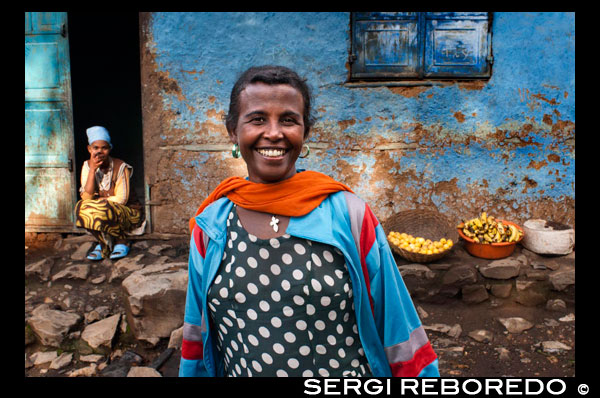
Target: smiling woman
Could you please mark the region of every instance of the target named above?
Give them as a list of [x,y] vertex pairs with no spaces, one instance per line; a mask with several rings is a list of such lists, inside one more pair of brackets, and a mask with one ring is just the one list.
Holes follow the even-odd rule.
[[250,67],[233,87],[226,125],[229,135],[247,166],[248,178],[231,177],[223,181],[203,202],[190,222],[190,262],[180,370],[180,376],[439,376],[437,360],[396,266],[383,229],[368,206],[345,185],[321,173],[296,169],[296,164],[312,126],[310,92],[306,82],[290,69],[279,66]]

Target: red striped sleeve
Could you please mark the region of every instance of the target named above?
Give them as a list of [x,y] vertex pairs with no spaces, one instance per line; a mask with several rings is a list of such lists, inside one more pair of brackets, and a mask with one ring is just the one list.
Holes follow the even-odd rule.
[[377,219],[367,204],[365,204],[365,209],[360,236],[360,248],[361,264],[364,277],[371,306],[372,312],[374,314],[374,310],[373,299],[371,295],[370,280],[366,263],[366,258],[372,247],[375,242],[376,236],[376,228],[379,223]]
[[196,225],[193,230],[193,238],[197,249],[202,258],[205,258],[206,253],[206,249],[204,245],[203,231]]
[[434,361],[437,357],[429,341],[415,352],[414,356],[409,360],[390,364],[393,377],[417,377],[423,369]]
[[203,359],[203,343],[200,341],[189,341],[183,338],[182,343],[181,351],[181,355],[184,359],[191,360],[196,360]]

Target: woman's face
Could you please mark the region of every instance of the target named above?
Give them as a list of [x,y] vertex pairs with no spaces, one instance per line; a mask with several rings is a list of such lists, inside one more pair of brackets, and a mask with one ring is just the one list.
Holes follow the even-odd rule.
[[302,95],[298,90],[289,85],[282,84],[276,85],[269,85],[262,83],[254,83],[247,86],[240,94],[239,117],[235,131],[230,132],[231,140],[239,145],[241,154],[247,165],[249,180],[258,183],[271,183],[281,181],[291,177],[296,173],[295,163],[301,151],[304,140],[304,128],[303,115],[304,107]]
[[111,148],[109,143],[103,140],[97,140],[87,147],[90,154],[90,158],[93,158],[96,162],[101,163],[105,163],[108,159]]

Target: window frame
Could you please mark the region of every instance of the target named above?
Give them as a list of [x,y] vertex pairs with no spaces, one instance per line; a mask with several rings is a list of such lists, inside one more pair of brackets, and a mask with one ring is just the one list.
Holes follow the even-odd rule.
[[[431,84],[436,80],[482,80],[491,78],[493,61],[492,50],[492,28],[493,12],[468,13],[440,12],[404,12],[394,13],[352,12],[350,24],[351,30],[351,41],[349,59],[349,74],[348,83],[379,81],[383,83],[408,85]],[[467,60],[468,50],[463,53],[466,62],[444,63],[444,59],[438,64],[442,56],[434,51],[444,42],[444,31],[449,32],[446,40],[451,42],[453,33],[458,43],[462,43],[460,34],[472,34],[471,41],[478,43],[468,49],[477,55],[471,57],[477,62],[469,64]],[[410,54],[404,58],[380,45],[382,37],[392,39],[395,33],[396,43],[404,44],[404,50],[409,50]],[[380,41],[374,51],[368,52],[367,41],[371,32],[377,32]],[[384,62],[377,65],[378,55]],[[404,34],[404,42],[397,39]],[[436,35],[439,31],[439,39],[436,43]],[[438,26],[445,27],[438,30]],[[391,63],[385,63],[391,59]],[[382,59],[379,52],[383,54]]]

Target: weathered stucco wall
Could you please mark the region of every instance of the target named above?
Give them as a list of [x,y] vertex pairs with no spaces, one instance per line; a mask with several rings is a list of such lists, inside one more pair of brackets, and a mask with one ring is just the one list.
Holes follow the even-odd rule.
[[437,209],[454,220],[475,215],[483,208],[495,215],[519,222],[538,216],[574,225],[575,202],[575,25],[573,13],[493,13],[493,75],[488,81],[466,82],[449,81],[430,86],[406,87],[356,87],[348,84],[350,37],[350,14],[344,13],[142,13],[142,71],[145,171],[153,205],[152,222],[154,232],[184,233],[187,221],[204,198],[223,179],[232,175],[247,176],[244,160],[232,159],[229,140],[221,116],[227,111],[230,89],[241,72],[251,65],[279,64],[291,67],[307,78],[314,92],[317,122],[310,139],[311,157],[298,161],[298,167],[320,171],[348,184],[369,203],[382,222],[397,211],[415,208]]

